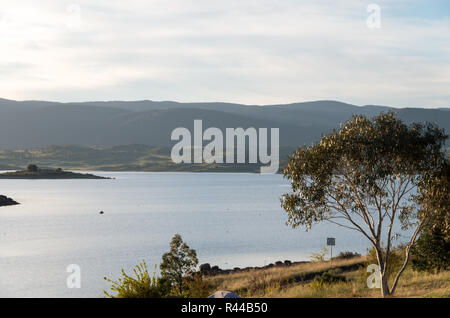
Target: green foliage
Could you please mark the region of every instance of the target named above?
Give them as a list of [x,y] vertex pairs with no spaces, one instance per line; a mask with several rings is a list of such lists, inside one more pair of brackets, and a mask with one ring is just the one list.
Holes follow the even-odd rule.
[[[415,124],[407,125],[397,118],[394,111],[369,119],[361,115],[354,115],[352,120],[346,122],[339,130],[322,137],[319,143],[308,147],[301,147],[291,157],[287,167],[283,170],[285,177],[291,181],[292,192],[282,196],[281,204],[288,215],[287,224],[293,227],[303,226],[308,230],[316,223],[326,220],[362,233],[381,254],[382,237],[386,237],[386,248],[380,258],[380,269],[382,277],[386,278],[388,263],[395,258],[385,257],[389,252],[395,235],[392,231],[395,222],[400,222],[403,229],[414,228],[410,241],[405,247],[407,255],[421,229],[432,224],[449,224],[448,168],[449,164],[443,149],[447,136],[442,129],[433,124]],[[382,279],[382,293],[384,297],[395,291],[401,271],[394,281],[392,289],[388,289],[386,279]]]
[[362,256],[358,253],[349,251],[342,251],[334,258],[339,259],[349,259]]
[[196,273],[191,277],[187,278],[184,283],[185,287],[183,288],[183,292],[185,297],[196,298],[203,298],[208,297],[211,293],[212,291],[210,286],[208,282],[204,280],[203,279],[200,273]]
[[167,279],[156,276],[156,266],[152,278],[149,273],[145,261],[142,261],[133,271],[136,277],[135,278],[130,276],[122,269],[122,277],[116,280],[112,280],[105,277],[104,279],[112,284],[111,288],[111,292],[116,293],[115,295],[109,293],[104,290],[104,294],[108,297],[113,298],[159,298],[168,297],[170,294],[170,283]]
[[437,272],[444,270],[448,270],[450,267],[450,237],[445,234],[445,230],[435,227],[436,228],[429,229],[421,234],[415,246],[412,250],[412,257],[413,255],[412,263],[413,269],[420,271]]
[[321,262],[325,261],[326,257],[328,253],[328,249],[326,248],[322,248],[322,250],[320,252],[316,253],[312,253],[310,256],[312,262]]
[[436,228],[436,233],[441,232],[449,241],[450,235],[450,163],[448,159],[443,162],[443,163],[440,169],[434,172],[427,180],[426,186],[420,189],[419,203],[424,207],[421,211],[421,218],[429,220],[425,223],[424,232],[431,232]]
[[[389,254],[389,259],[388,264],[386,269],[386,273],[387,279],[394,273],[398,272],[402,265],[404,260],[402,253],[403,246],[401,244],[395,248],[390,249]],[[373,247],[367,250],[367,254],[366,267],[371,264],[378,264],[377,254],[376,249]],[[382,253],[385,258],[386,252],[386,248],[381,246]]]
[[[405,125],[392,113],[382,114],[370,120],[363,116],[354,116],[352,120],[345,123],[340,130],[323,137],[318,144],[308,147],[302,147],[295,152],[284,171],[284,176],[291,181],[292,193],[283,195],[281,202],[289,217],[288,223],[294,227],[304,225],[309,229],[313,224],[330,218],[338,214],[354,216],[358,213],[371,213],[367,209],[367,205],[379,206],[381,210],[387,211],[397,203],[392,198],[391,186],[407,183],[411,186],[425,186],[425,181],[441,168],[445,156],[441,150],[447,137],[442,130],[433,125],[424,126],[419,124]],[[403,224],[407,226],[409,218],[414,216],[412,205],[406,200],[395,208],[403,213]]]
[[180,296],[183,295],[185,279],[190,276],[195,272],[198,261],[196,251],[192,249],[184,242],[179,234],[176,234],[172,239],[170,245],[170,251],[162,255],[162,262],[160,266],[162,276],[171,282],[175,293]]
[[157,266],[151,277],[144,260],[133,269],[134,277],[128,275],[122,268],[122,277],[116,280],[112,280],[105,277],[104,279],[112,284],[111,290],[114,294],[104,291],[105,296],[112,298],[155,298],[178,297],[190,297],[201,298],[206,297],[212,292],[208,282],[203,279],[201,273],[194,273],[196,267],[198,263],[195,250],[190,249],[188,245],[184,243],[180,235],[176,234],[172,239],[171,244],[171,250],[163,255],[163,261],[160,267],[162,274],[160,278],[156,274]]
[[29,164],[27,167],[27,171],[30,172],[38,172],[38,168],[37,165],[33,164]]

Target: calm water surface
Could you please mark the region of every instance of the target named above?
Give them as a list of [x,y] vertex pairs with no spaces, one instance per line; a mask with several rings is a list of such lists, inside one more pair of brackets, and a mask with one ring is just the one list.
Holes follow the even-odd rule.
[[[311,254],[325,247],[327,235],[336,237],[336,246],[333,253],[345,250],[364,252],[369,245],[362,235],[330,224],[319,224],[308,233],[301,229],[292,229],[285,225],[286,213],[282,211],[279,201],[280,195],[289,191],[289,184],[279,175],[204,173],[93,172],[98,175],[113,176],[115,180],[0,180],[0,193],[13,198],[22,205],[0,208],[0,297],[103,297],[102,291],[109,287],[102,277],[117,278],[122,268],[128,271],[144,258],[150,266],[159,265],[162,254],[168,250],[171,237],[176,233],[181,234],[184,240],[197,251],[200,263],[207,262],[225,268],[263,265],[279,260],[307,260]],[[66,285],[67,274],[66,269],[71,263],[81,266],[81,289],[69,289]]]

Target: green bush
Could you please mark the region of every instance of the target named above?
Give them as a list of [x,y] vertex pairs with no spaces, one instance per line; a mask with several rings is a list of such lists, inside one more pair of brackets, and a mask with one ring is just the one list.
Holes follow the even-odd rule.
[[38,172],[38,168],[37,165],[33,164],[29,164],[27,167],[27,171],[30,172]]
[[336,259],[349,259],[362,256],[361,255],[361,254],[349,251],[342,251],[344,252],[340,252],[335,258]]
[[439,228],[436,228],[423,232],[417,241],[411,252],[413,269],[419,271],[438,272],[442,270],[448,270],[450,267],[450,242],[449,237],[445,235],[443,230]]
[[211,288],[208,283],[204,280],[203,279],[200,273],[196,273],[191,277],[185,279],[184,296],[184,297],[195,298],[203,298],[208,297],[211,293]]
[[122,268],[122,277],[114,281],[105,277],[104,279],[112,284],[111,291],[117,293],[113,295],[105,291],[103,292],[107,297],[114,298],[162,298],[170,296],[171,284],[166,278],[156,277],[156,266],[152,278],[149,273],[145,261],[142,261],[133,271],[136,277],[136,279],[126,274]]

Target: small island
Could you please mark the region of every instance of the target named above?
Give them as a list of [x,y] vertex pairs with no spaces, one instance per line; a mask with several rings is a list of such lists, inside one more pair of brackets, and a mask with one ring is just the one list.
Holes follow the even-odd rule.
[[19,203],[12,199],[6,196],[2,195],[0,195],[0,207],[5,206],[18,205]]
[[98,176],[91,174],[85,173],[87,174],[73,172],[69,171],[65,171],[60,168],[55,169],[47,168],[40,168],[33,164],[29,164],[26,170],[21,170],[13,172],[8,172],[0,173],[0,179],[110,179],[112,178]]

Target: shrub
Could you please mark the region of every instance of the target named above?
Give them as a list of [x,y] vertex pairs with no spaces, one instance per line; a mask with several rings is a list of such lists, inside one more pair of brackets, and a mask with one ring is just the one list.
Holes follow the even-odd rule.
[[420,236],[412,250],[412,265],[414,270],[420,271],[437,272],[443,270],[448,270],[450,266],[450,241],[449,239],[440,228],[435,228],[426,231]]
[[325,261],[326,256],[328,252],[328,249],[326,248],[322,248],[322,250],[320,252],[316,253],[312,253],[310,257],[312,262],[320,262]]
[[30,172],[37,172],[38,170],[38,169],[37,165],[33,164],[29,164],[27,167],[27,171]]
[[203,280],[201,273],[197,273],[192,276],[193,277],[187,278],[185,278],[184,287],[184,295],[185,297],[196,298],[204,298],[210,295],[211,293],[211,289],[207,281]]
[[354,252],[348,251],[345,251],[341,252],[334,258],[339,259],[349,259],[362,256],[361,255],[361,254]]
[[110,298],[159,298],[168,297],[170,294],[170,283],[166,278],[156,277],[156,266],[152,277],[151,278],[144,260],[133,269],[136,279],[126,274],[122,268],[122,277],[114,281],[105,277],[104,279],[112,284],[111,291],[118,294],[114,295],[104,291],[105,295]]

